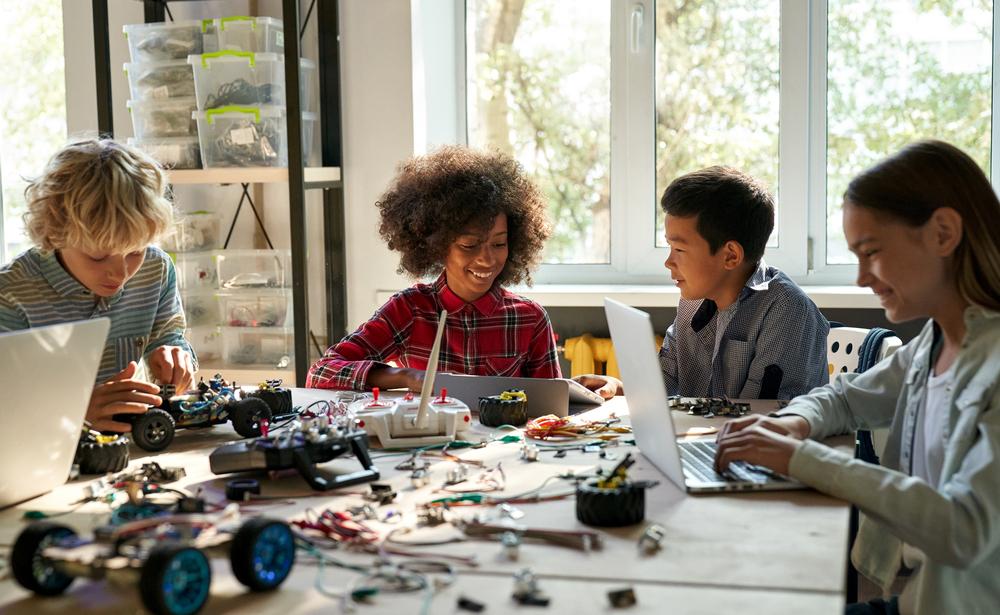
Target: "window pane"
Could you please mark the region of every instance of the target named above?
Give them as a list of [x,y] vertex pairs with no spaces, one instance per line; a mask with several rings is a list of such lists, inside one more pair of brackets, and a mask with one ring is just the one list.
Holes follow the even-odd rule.
[[[658,201],[667,185],[678,176],[707,166],[724,165],[735,167],[763,181],[776,193],[778,176],[779,56],[780,0],[661,0],[656,3],[656,195],[656,246],[665,247],[663,221]],[[768,245],[777,246],[776,230]]]
[[948,141],[968,152],[989,173],[992,92],[991,75],[992,0],[953,0],[949,2],[932,2],[925,0],[828,0],[827,264],[840,264],[857,262],[847,249],[841,222],[842,196],[851,178],[873,163],[916,139],[933,138]]
[[467,41],[471,49],[467,73],[468,103],[468,140],[473,147],[497,147],[518,159],[546,195],[555,232],[546,247],[545,263],[608,263],[610,259],[609,173],[610,159],[610,2],[606,0],[467,0]]
[[0,175],[2,179],[2,206],[5,252],[5,260],[10,260],[29,246],[21,218],[24,211],[24,177],[34,177],[42,172],[45,162],[64,143],[66,136],[66,117],[62,15],[62,0],[39,0],[35,2],[0,0],[0,66],[4,67],[4,78],[0,80],[0,98],[4,103],[0,110]]

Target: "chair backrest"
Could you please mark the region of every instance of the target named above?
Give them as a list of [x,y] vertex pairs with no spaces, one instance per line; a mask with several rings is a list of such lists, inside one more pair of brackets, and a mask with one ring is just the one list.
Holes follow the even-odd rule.
[[[828,353],[828,370],[831,384],[839,374],[855,372],[859,363],[859,354],[861,346],[870,329],[848,327],[830,328],[827,341]],[[878,360],[881,361],[890,355],[902,345],[900,338],[893,336],[885,339],[879,351]]]

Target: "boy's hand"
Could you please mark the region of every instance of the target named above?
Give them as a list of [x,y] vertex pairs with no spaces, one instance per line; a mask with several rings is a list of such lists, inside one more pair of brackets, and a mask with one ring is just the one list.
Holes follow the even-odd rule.
[[426,371],[412,368],[400,368],[387,366],[374,366],[369,372],[366,383],[370,387],[377,387],[384,389],[406,388],[407,390],[419,393],[422,388]]
[[611,376],[591,374],[575,376],[573,380],[579,383],[588,389],[598,393],[603,399],[609,399],[615,396],[623,393],[623,384],[621,380]]
[[755,427],[759,427],[800,440],[808,437],[810,430],[809,424],[803,417],[792,415],[775,417],[759,414],[754,414],[749,416],[739,418],[728,421],[724,424],[717,437],[719,443],[730,434]]
[[119,413],[142,414],[151,406],[159,406],[162,399],[158,396],[159,386],[133,379],[138,365],[132,361],[126,368],[107,381],[96,386],[92,394],[86,414],[86,420],[90,422],[91,428],[100,431],[127,432],[132,428],[129,424],[112,420],[112,416]]
[[190,389],[193,381],[194,368],[191,356],[187,351],[180,347],[174,346],[160,346],[153,350],[146,359],[151,378],[164,384],[174,384],[178,393],[183,393]]

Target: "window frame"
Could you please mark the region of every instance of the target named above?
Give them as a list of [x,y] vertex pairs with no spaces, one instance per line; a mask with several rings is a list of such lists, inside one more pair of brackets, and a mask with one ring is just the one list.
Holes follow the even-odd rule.
[[[539,284],[664,284],[667,280],[663,264],[669,249],[656,246],[656,218],[650,208],[658,203],[655,173],[655,0],[633,0],[626,2],[611,1],[611,63],[610,264],[542,264],[533,278]],[[856,264],[827,264],[827,51],[828,0],[780,0],[779,67],[779,166],[778,181],[779,215],[776,221],[778,247],[767,247],[764,259],[803,285],[854,285],[857,273]],[[996,121],[1000,100],[1000,11],[993,5],[991,137],[991,181],[996,189],[1000,178],[1000,122]],[[454,0],[462,17],[458,31],[466,50],[459,65],[460,95],[459,133],[463,143],[468,143],[467,69],[473,59],[469,48],[466,0]]]

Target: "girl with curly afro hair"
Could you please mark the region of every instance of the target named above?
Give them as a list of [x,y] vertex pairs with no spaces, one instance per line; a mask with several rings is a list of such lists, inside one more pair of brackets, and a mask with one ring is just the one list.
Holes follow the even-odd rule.
[[438,367],[439,371],[470,374],[548,378],[561,377],[551,324],[543,307],[503,288],[511,283],[531,283],[531,270],[539,263],[544,243],[551,233],[543,197],[513,158],[500,152],[476,150],[460,146],[446,146],[428,155],[415,157],[402,164],[395,179],[377,203],[381,219],[379,231],[389,248],[400,253],[399,271],[418,279],[436,275],[433,283],[418,283],[394,295],[371,319],[326,352],[310,369],[306,386],[360,390],[372,387],[421,389],[441,310],[448,311]]

